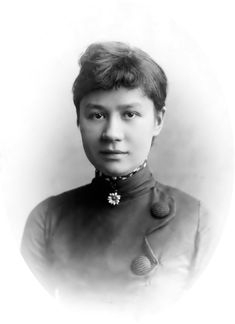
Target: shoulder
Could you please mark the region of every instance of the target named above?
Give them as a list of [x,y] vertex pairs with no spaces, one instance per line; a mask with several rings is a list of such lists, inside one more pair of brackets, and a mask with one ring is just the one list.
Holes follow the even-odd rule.
[[194,229],[196,233],[201,232],[199,233],[205,232],[214,227],[214,223],[213,214],[211,210],[199,199],[177,188],[159,183],[157,183],[158,190],[161,192],[160,199],[172,199],[174,203],[174,220],[172,224],[180,226],[181,228],[185,228],[186,226],[190,227]]
[[172,187],[161,184],[159,184],[160,190],[161,190],[174,199],[175,203],[176,214],[178,214],[178,217],[188,218],[189,219],[194,220],[197,226],[197,230],[200,231],[205,230],[206,227],[213,223],[213,214],[211,210],[199,199],[177,188]]
[[158,185],[159,189],[170,195],[174,197],[180,202],[190,204],[194,204],[194,205],[199,203],[199,199],[193,196],[178,188],[177,188],[157,182],[157,187]]
[[22,244],[28,240],[33,241],[37,240],[46,242],[47,239],[51,234],[56,225],[59,221],[62,214],[66,214],[66,211],[73,207],[73,205],[78,205],[83,202],[83,198],[87,196],[87,192],[89,189],[89,185],[86,185],[79,187],[45,199],[35,206],[28,216],[25,226],[22,240]]
[[200,200],[185,192],[177,188],[167,185],[158,182],[156,186],[157,186],[157,190],[161,193],[160,196],[160,200],[167,199],[167,200],[172,199],[174,203],[175,209],[175,214],[178,215],[178,218],[184,218],[184,217],[197,219],[200,212],[200,209],[202,204]]
[[88,193],[90,189],[90,184],[89,184],[76,188],[60,193],[60,194],[49,197],[49,198],[42,202],[42,204],[46,202],[50,209],[51,208],[63,207],[64,205],[82,202],[84,198],[86,198]]
[[190,262],[190,267],[195,275],[201,272],[207,262],[210,255],[215,245],[216,236],[215,225],[213,219],[213,214],[200,200],[185,192],[179,189],[158,183],[157,186],[162,194],[160,197],[166,197],[171,201],[173,201],[174,207],[170,209],[170,214],[165,217],[165,219],[156,219],[156,222],[162,222],[163,226],[159,227],[161,232],[154,231],[151,239],[155,246],[167,246],[168,251],[171,251],[171,255],[180,255],[184,254]]
[[82,202],[87,196],[87,194],[89,190],[90,185],[85,185],[80,187],[69,190],[61,193],[57,195],[51,196],[47,198],[41,202],[32,210],[31,214],[35,214],[44,215],[60,209],[65,208],[74,204],[74,203],[78,204]]
[[[67,191],[55,196],[52,196],[44,200],[34,207],[27,219],[22,236],[20,249],[23,257],[33,272],[44,282],[49,271],[51,259],[51,255],[49,252],[50,240],[54,233],[62,215],[66,215],[70,207],[76,202],[79,206],[87,192],[89,185],[86,185],[81,187]],[[47,286],[48,282],[45,283]]]

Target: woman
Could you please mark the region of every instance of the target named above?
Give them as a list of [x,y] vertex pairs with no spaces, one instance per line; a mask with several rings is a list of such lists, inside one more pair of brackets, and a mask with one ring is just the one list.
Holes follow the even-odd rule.
[[116,42],[91,44],[80,59],[81,70],[73,85],[73,96],[77,114],[77,122],[80,128],[84,149],[88,159],[96,169],[95,176],[92,183],[47,199],[39,204],[31,213],[26,224],[22,241],[22,254],[33,271],[53,294],[58,291],[60,295],[98,294],[106,298],[115,298],[112,296],[137,296],[149,291],[158,295],[160,300],[164,296],[175,296],[188,285],[204,264],[204,260],[209,250],[210,243],[208,216],[203,210],[198,200],[177,189],[159,183],[154,179],[147,162],[149,153],[155,137],[160,133],[163,124],[167,86],[167,79],[161,67],[146,53],[136,48],[132,48],[125,44]]

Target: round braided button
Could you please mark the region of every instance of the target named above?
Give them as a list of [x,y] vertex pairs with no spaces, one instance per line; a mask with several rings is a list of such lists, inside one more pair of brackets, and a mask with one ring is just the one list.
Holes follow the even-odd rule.
[[147,256],[141,255],[143,256],[139,256],[134,259],[131,264],[131,269],[134,274],[140,276],[146,275],[147,274],[152,270],[153,266],[151,262]]
[[170,207],[168,203],[166,202],[157,202],[153,204],[151,208],[151,213],[153,217],[158,218],[163,218],[169,215],[170,213]]

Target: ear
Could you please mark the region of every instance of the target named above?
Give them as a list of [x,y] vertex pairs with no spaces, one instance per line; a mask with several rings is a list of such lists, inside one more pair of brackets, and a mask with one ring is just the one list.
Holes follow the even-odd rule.
[[164,106],[161,110],[161,111],[156,112],[155,115],[155,123],[154,127],[153,136],[155,136],[159,135],[160,132],[163,126],[164,118],[166,109],[165,108]]
[[80,123],[80,109],[75,108],[77,109],[76,110],[77,120],[76,119],[77,126],[79,129]]

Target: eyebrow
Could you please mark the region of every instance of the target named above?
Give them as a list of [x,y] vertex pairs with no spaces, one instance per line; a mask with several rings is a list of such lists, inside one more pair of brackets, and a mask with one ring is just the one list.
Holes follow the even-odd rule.
[[[134,102],[134,103],[119,105],[118,106],[119,109],[126,109],[130,108],[141,107],[141,106],[138,102]],[[89,103],[87,103],[85,107],[89,109],[106,109],[107,107],[97,104]]]
[[89,103],[85,105],[86,108],[91,109],[104,109],[105,107],[101,105]]

